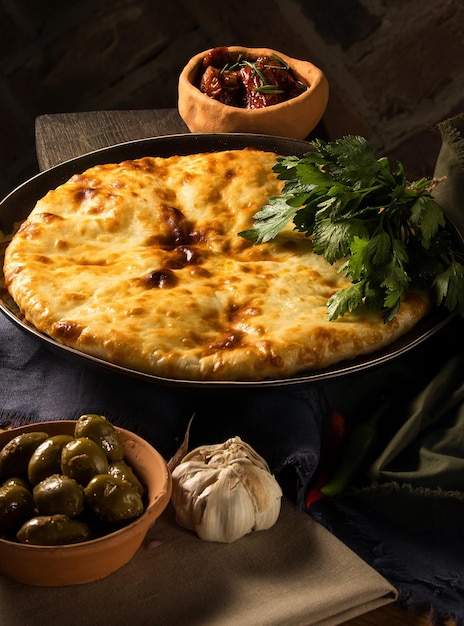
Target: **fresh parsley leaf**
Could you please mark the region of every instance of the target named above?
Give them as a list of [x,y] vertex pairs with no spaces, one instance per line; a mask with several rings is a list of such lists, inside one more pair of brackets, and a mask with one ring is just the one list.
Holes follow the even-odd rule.
[[370,241],[366,238],[355,236],[351,244],[350,249],[351,255],[344,266],[342,266],[344,275],[350,277],[353,282],[361,280],[365,271],[364,259],[366,248],[369,242]]
[[440,227],[445,227],[445,221],[444,216],[437,204],[430,197],[422,195],[417,198],[411,209],[410,220],[413,226],[419,226],[421,231],[423,247],[427,248],[431,245],[432,239]]
[[443,302],[448,309],[452,310],[457,309],[460,315],[464,317],[464,301],[463,297],[464,273],[464,266],[454,259],[447,268],[436,276],[435,283],[438,304]]
[[432,288],[437,304],[464,315],[464,264],[462,254],[456,250],[443,213],[430,194],[435,182],[425,178],[408,183],[402,163],[397,163],[393,169],[387,157],[377,158],[366,139],[359,136],[347,136],[332,142],[316,139],[312,144],[313,149],[301,158],[295,156],[277,157],[273,170],[283,182],[282,195],[270,198],[254,217],[254,228],[238,234],[257,243],[265,243],[276,237],[283,228],[293,221],[294,228],[312,239],[314,253],[322,255],[331,264],[342,260],[339,271],[351,280],[352,284],[329,299],[327,307],[329,319],[333,319],[364,306],[371,310],[381,310],[387,322],[397,314],[403,294],[411,286]]
[[277,196],[269,199],[269,203],[261,208],[255,216],[256,222],[256,228],[254,229],[240,232],[239,235],[256,243],[264,243],[275,238],[280,231],[285,227],[295,214],[298,208],[293,206],[283,197]]
[[327,220],[319,220],[316,223],[313,230],[314,237],[313,249],[316,254],[323,255],[326,260],[331,264],[344,257],[350,252],[350,240],[352,232],[352,228],[345,222],[327,223]]
[[364,296],[364,282],[353,283],[353,284],[330,297],[327,304],[329,319],[334,320],[348,312],[352,312],[362,305]]
[[371,147],[365,138],[358,136],[348,136],[332,142],[326,142],[319,140],[313,141],[313,146],[324,158],[323,166],[330,172],[333,178],[345,184],[349,187],[359,190],[369,188],[380,183],[392,185],[394,179],[391,172],[390,165],[387,159],[377,159]]

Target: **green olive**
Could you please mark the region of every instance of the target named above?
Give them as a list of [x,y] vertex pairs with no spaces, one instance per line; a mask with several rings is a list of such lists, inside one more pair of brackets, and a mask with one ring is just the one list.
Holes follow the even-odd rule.
[[84,437],[73,439],[73,440],[64,445],[61,455],[61,473],[74,479],[80,484],[84,486],[90,481],[92,477],[98,474],[106,473],[108,469],[108,462],[106,454],[100,446],[91,439]]
[[72,435],[60,434],[49,437],[38,446],[31,455],[28,466],[28,477],[33,486],[37,484],[48,476],[61,472],[61,457],[62,449],[65,444],[73,440]]
[[84,490],[86,503],[96,516],[104,522],[110,524],[127,521],[135,518],[139,516],[143,513],[144,507],[141,496],[136,492],[128,482],[119,478],[106,474],[102,474],[92,478],[87,486]]
[[82,486],[74,479],[60,474],[54,474],[39,482],[33,489],[33,495],[36,506],[40,515],[46,515],[63,514],[69,517],[73,517],[82,513],[84,506],[84,491]]
[[0,478],[8,478],[12,476],[23,476],[27,477],[28,467],[29,461],[32,454],[39,444],[48,438],[48,433],[36,431],[19,434],[6,444],[0,452]]
[[33,514],[35,506],[32,494],[26,487],[16,484],[5,484],[0,487],[0,532],[16,530]]
[[117,461],[123,459],[124,455],[124,448],[117,431],[114,427],[104,416],[96,414],[85,414],[78,419],[75,426],[74,437],[88,437],[97,443],[105,452],[110,461]]
[[39,545],[50,545],[52,546],[79,543],[91,539],[91,532],[89,526],[84,522],[74,519],[72,519],[65,515],[58,514],[47,516],[37,516],[30,519],[23,524],[15,536],[20,543]]
[[142,497],[144,493],[144,488],[143,486],[131,467],[123,460],[122,460],[109,464],[108,470],[108,474],[126,481],[130,483],[137,493]]
[[12,477],[8,479],[3,483],[3,486],[15,485],[23,487],[29,490],[31,489],[31,484],[25,479],[21,477]]

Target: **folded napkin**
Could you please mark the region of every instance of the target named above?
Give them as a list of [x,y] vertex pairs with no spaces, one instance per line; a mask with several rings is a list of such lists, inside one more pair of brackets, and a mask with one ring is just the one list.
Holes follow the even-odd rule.
[[332,626],[388,603],[395,599],[395,590],[391,585],[325,529],[303,513],[298,513],[290,502],[284,499],[279,520],[270,530],[249,534],[231,545],[205,542],[175,523],[173,510],[170,506],[149,531],[142,547],[128,564],[107,578],[77,587],[42,588],[25,586],[3,579],[0,586],[0,608],[3,626],[45,626],[58,624],[104,626],[126,626],[132,623],[143,626],[255,626],[259,624],[269,626]]

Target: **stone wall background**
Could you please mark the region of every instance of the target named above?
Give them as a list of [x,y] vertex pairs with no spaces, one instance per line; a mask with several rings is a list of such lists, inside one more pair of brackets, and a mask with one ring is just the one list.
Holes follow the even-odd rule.
[[312,61],[326,72],[331,88],[329,104],[323,120],[330,139],[356,132],[368,138],[378,153],[404,162],[409,178],[432,174],[440,143],[437,133],[430,130],[437,122],[464,110],[464,4],[463,0],[258,0],[218,2],[214,0],[42,0],[0,0],[0,196],[37,172],[34,138],[34,118],[45,113],[122,109],[176,108],[178,75],[189,56],[215,45],[266,46]]

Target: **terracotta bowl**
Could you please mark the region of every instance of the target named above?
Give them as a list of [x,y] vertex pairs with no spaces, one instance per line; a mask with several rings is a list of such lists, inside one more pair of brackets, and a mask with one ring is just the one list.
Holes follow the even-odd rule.
[[[171,476],[163,457],[150,445],[140,437],[126,430],[117,428],[125,449],[125,457],[147,489],[147,503],[144,513],[128,525],[112,533],[87,542],[60,546],[38,546],[22,544],[11,541],[0,539],[0,574],[22,583],[38,586],[65,586],[91,582],[105,577],[130,561],[142,543],[148,530],[166,507],[171,495]],[[61,434],[73,434],[75,421],[57,421],[53,422],[38,423],[0,432],[0,449],[11,439],[24,432],[42,430],[50,435]]]
[[246,109],[224,104],[202,93],[198,87],[204,57],[209,51],[200,52],[191,59],[180,74],[178,86],[178,111],[191,132],[196,133],[254,133],[286,137],[300,140],[306,138],[319,122],[327,106],[329,90],[327,79],[321,70],[308,61],[294,59],[280,52],[265,48],[250,48],[230,45],[229,51],[253,60],[259,56],[276,54],[285,61],[296,76],[308,88],[301,95],[281,103],[259,109]]

